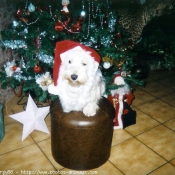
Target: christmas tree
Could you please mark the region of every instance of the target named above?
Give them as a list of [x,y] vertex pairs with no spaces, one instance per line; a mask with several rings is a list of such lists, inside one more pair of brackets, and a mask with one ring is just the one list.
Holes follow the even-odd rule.
[[129,43],[129,33],[120,26],[117,21],[118,18],[114,7],[112,1],[108,0],[106,1],[100,0],[96,1],[86,0],[82,0],[81,3],[76,2],[76,9],[74,3],[68,0],[62,0],[62,2],[54,1],[49,2],[45,0],[34,2],[36,1],[19,1],[16,13],[16,20],[11,23],[8,29],[2,30],[1,33],[3,39],[1,44],[4,49],[9,49],[18,54],[19,59],[12,58],[10,62],[5,63],[0,74],[1,87],[4,88],[11,87],[13,89],[20,86],[25,94],[31,94],[39,100],[43,102],[47,100],[51,100],[56,97],[48,93],[47,89],[48,85],[52,83],[52,76],[54,57],[54,51],[56,42],[68,39],[70,40],[77,41],[98,51],[102,59],[101,64],[101,69],[106,81],[106,95],[112,89],[118,88],[117,85],[113,85],[112,81],[115,73],[120,73],[128,84],[144,85],[144,81],[134,72],[132,70],[135,65],[133,58],[134,55],[130,49],[128,49]]

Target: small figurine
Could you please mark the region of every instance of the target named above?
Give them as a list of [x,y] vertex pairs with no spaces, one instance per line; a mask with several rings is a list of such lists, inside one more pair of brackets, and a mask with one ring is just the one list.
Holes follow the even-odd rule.
[[111,94],[108,97],[109,100],[113,105],[116,111],[114,121],[114,129],[122,129],[129,125],[137,123],[136,122],[136,112],[132,110],[130,106],[134,97],[132,91],[129,86],[124,80],[124,79],[121,75],[117,74],[118,75],[115,75],[113,83],[117,85],[117,86],[121,86],[114,90],[111,90]]
[[61,10],[65,12],[65,13],[69,13],[69,11],[67,7],[70,2],[69,0],[62,0],[63,9]]

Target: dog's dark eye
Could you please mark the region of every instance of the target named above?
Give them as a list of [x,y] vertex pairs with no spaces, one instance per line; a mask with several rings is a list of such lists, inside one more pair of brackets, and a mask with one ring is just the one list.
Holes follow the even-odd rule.
[[71,61],[69,59],[69,64],[71,64]]
[[83,66],[86,66],[86,63],[82,63]]

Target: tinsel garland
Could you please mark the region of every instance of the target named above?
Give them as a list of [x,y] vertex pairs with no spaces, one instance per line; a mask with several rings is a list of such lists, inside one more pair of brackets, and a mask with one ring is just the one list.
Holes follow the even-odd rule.
[[53,64],[54,59],[53,56],[48,55],[43,53],[44,52],[40,52],[36,54],[37,58],[42,62],[50,64]]
[[27,44],[26,43],[24,40],[5,40],[3,41],[2,42],[2,43],[5,48],[9,48],[13,50],[14,49],[27,48]]

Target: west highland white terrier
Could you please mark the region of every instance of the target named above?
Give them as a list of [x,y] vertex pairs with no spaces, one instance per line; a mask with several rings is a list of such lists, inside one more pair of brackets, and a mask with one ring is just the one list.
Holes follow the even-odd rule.
[[[58,95],[64,112],[77,111],[82,111],[87,116],[94,116],[99,108],[98,103],[105,91],[105,82],[101,72],[98,68],[100,59],[98,54],[95,51],[88,47],[72,41],[66,40],[67,41],[58,42],[56,48],[60,51],[56,51],[56,54],[60,54],[60,56],[56,55],[55,57],[58,56],[57,60],[62,59],[54,62],[54,68],[59,70],[54,71],[55,75],[55,80],[54,84],[51,84],[48,88],[49,93],[53,94]],[[93,58],[97,56],[99,58]],[[66,51],[64,51],[66,46]]]

